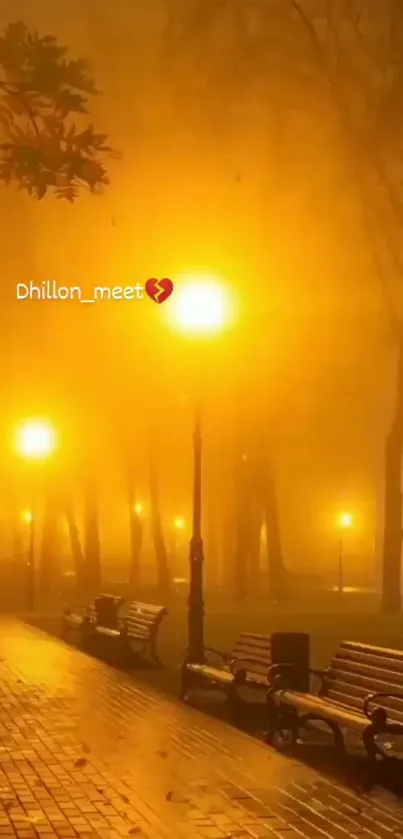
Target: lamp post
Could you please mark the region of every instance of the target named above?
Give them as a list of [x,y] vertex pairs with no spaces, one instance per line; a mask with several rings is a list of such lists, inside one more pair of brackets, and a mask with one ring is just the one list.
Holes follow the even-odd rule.
[[[201,410],[198,392],[194,407],[193,446],[193,492],[192,515],[192,531],[189,548],[189,585],[188,608],[188,642],[187,661],[194,663],[204,662],[204,610],[203,577],[204,549],[202,531],[202,425]],[[222,287],[216,280],[208,281],[196,278],[175,290],[172,302],[173,306],[174,323],[179,330],[192,336],[202,337],[223,329],[226,319],[226,302]]]
[[[40,420],[27,420],[18,427],[15,434],[15,447],[18,455],[27,460],[34,461],[43,461],[52,455],[56,447],[56,433],[54,428],[48,421]],[[35,587],[36,579],[35,556],[36,526],[36,499],[34,490],[31,485],[31,509],[26,519],[29,526],[28,569],[28,610],[33,612],[36,604]]]
[[353,517],[351,513],[347,512],[341,512],[338,518],[339,534],[338,568],[338,590],[341,595],[344,589],[344,557],[343,548],[344,550],[343,536],[345,531],[351,529],[353,525]]

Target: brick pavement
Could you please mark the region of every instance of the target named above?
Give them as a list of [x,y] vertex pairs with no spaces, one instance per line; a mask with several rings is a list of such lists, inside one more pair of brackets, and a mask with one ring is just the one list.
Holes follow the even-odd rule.
[[14,621],[5,621],[0,628],[0,839],[15,837],[22,839],[96,839],[117,839],[130,835],[142,839],[250,839],[255,836],[288,839],[330,837],[335,839],[403,837],[403,806],[397,802],[381,800],[378,796],[358,796],[295,760],[282,756],[243,733],[188,706],[155,692],[152,688],[32,628]]

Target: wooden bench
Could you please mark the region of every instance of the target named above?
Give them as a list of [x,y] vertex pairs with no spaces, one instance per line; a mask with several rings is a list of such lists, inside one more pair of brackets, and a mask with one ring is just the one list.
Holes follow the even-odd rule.
[[[238,694],[241,687],[264,690],[265,694],[271,682],[271,673],[278,674],[281,670],[282,662],[292,663],[293,667],[283,676],[292,680],[286,683],[301,690],[306,686],[307,672],[309,668],[309,636],[303,633],[275,633],[271,635],[264,635],[246,632],[241,634],[230,653],[226,653],[210,648],[205,649],[206,662],[200,663],[185,662],[182,667],[182,685],[180,698],[186,701],[190,690],[196,688],[203,690],[217,689],[225,694],[231,716],[237,721],[245,709],[245,700]],[[305,681],[301,682],[301,671]]]
[[398,755],[389,755],[377,740],[381,735],[403,735],[403,652],[365,644],[344,641],[326,671],[309,671],[321,679],[322,684],[318,695],[307,691],[297,691],[287,688],[282,682],[284,676],[278,672],[267,694],[269,713],[269,730],[266,741],[276,744],[289,740],[293,743],[297,741],[299,729],[307,727],[312,722],[319,721],[326,724],[333,733],[335,745],[341,750],[345,750],[345,731],[352,728],[360,734],[370,766],[367,788],[371,787],[385,769],[384,761],[399,763]]
[[117,652],[119,660],[126,662],[133,654],[138,655],[148,654],[152,661],[160,666],[162,665],[157,649],[157,638],[160,625],[163,619],[168,613],[166,607],[134,601],[130,605],[125,615],[119,618],[117,624],[109,626],[99,620],[94,627],[94,637],[101,642],[103,651],[111,646],[113,651]]
[[67,607],[64,611],[62,618],[62,636],[67,640],[73,640],[81,644],[87,642],[94,636],[95,628],[99,625],[106,626],[112,628],[119,626],[119,613],[124,601],[123,597],[118,597],[108,594],[101,594],[95,597],[92,604],[88,606],[81,606]]

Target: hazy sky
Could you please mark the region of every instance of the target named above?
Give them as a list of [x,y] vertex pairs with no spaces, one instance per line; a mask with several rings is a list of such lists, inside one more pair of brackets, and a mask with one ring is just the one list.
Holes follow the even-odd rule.
[[201,376],[206,394],[207,446],[223,455],[238,431],[240,415],[252,431],[257,417],[269,428],[280,496],[280,510],[290,554],[298,559],[300,539],[324,544],[328,536],[324,522],[330,510],[345,502],[366,510],[369,531],[375,530],[374,501],[379,494],[383,435],[388,415],[391,347],[377,284],[365,245],[352,187],[332,121],[319,95],[299,93],[300,99],[282,111],[271,106],[263,78],[239,85],[234,73],[227,94],[213,77],[206,89],[205,68],[192,58],[192,49],[171,55],[162,36],[164,3],[119,2],[119,8],[102,0],[69,3],[16,0],[0,8],[0,25],[20,19],[42,32],[55,34],[74,56],[87,57],[103,95],[96,100],[90,116],[122,157],[110,164],[112,187],[100,198],[85,197],[74,206],[64,206],[50,198],[38,205],[10,188],[0,191],[3,236],[2,331],[6,349],[4,385],[5,413],[43,411],[51,412],[79,436],[90,425],[104,475],[121,470],[114,446],[126,446],[126,428],[132,433],[144,478],[144,429],[150,412],[158,429],[165,497],[175,498],[172,508],[188,504],[190,480],[190,413],[180,400],[192,392],[198,360],[162,326],[159,308],[148,302],[134,304],[118,302],[86,308],[74,303],[15,303],[15,282],[54,280],[66,284],[130,284],[154,276],[178,276],[187,271],[208,271],[224,277],[240,298],[240,316],[235,331],[203,355]]

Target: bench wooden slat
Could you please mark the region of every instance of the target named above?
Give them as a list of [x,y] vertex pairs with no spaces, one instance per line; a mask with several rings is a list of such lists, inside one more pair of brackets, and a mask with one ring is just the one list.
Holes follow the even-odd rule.
[[313,714],[317,713],[319,717],[324,716],[338,722],[347,723],[348,721],[356,727],[362,728],[368,724],[368,720],[360,713],[355,711],[352,707],[348,713],[345,706],[342,702],[334,701],[308,694],[300,694],[294,691],[280,690],[278,694],[279,699],[287,704],[288,703],[308,714]]
[[113,638],[119,638],[121,633],[118,629],[116,629],[108,627],[100,626],[96,626],[95,631],[98,635],[102,635]]
[[131,624],[141,626],[147,631],[154,625],[157,618],[155,616],[150,620],[146,620],[141,614],[135,615],[131,613],[125,617],[125,621],[128,625]]
[[360,652],[354,652],[351,650],[340,650],[337,653],[332,662],[339,659],[371,667],[378,667],[382,669],[386,668],[392,672],[403,673],[403,666],[400,659],[394,659],[390,657],[386,659],[378,655]]
[[136,638],[140,640],[146,640],[150,638],[150,634],[151,633],[142,631],[139,627],[127,627],[127,630],[126,635],[130,638]]
[[136,645],[141,644],[144,649],[149,644],[152,656],[156,662],[160,663],[156,650],[156,639],[158,630],[162,620],[168,613],[165,607],[152,604],[147,604],[137,601],[133,601],[129,606],[124,618],[122,630],[127,642],[131,642]]
[[231,671],[220,668],[216,668],[212,666],[201,664],[192,664],[192,671],[206,677],[210,681],[216,682],[219,681],[225,683],[230,683],[234,680]]
[[356,673],[355,674],[340,670],[331,677],[328,681],[328,693],[337,688],[341,684],[345,686],[346,692],[353,691],[359,691],[364,697],[370,693],[375,691],[382,692],[391,692],[391,687],[396,692],[403,692],[402,686],[387,678],[387,670],[383,675],[384,679],[373,678]]
[[159,614],[164,607],[159,605],[151,604],[147,604],[140,601],[133,601],[128,608],[128,613],[131,611],[137,611],[143,614]]
[[[367,697],[355,697],[350,694],[346,694],[340,688],[340,691],[334,690],[328,698],[336,701],[343,705],[346,708],[352,707],[361,712],[364,721],[368,724],[368,719],[363,713],[364,699]],[[403,722],[403,701],[390,698],[378,698],[376,702],[377,707],[381,707],[386,710],[391,721]]]
[[233,670],[244,669],[250,674],[255,674],[261,682],[263,676],[267,676],[267,671],[272,662],[271,653],[271,645],[270,636],[261,635],[250,633],[241,633],[234,646],[230,654]]
[[352,652],[360,652],[364,654],[379,656],[384,662],[386,658],[396,661],[401,661],[403,664],[403,651],[390,648],[383,647],[352,641],[342,641],[340,649],[343,650],[348,650]]
[[266,665],[270,665],[272,659],[271,656],[270,650],[262,651],[260,652],[256,650],[249,647],[243,646],[237,646],[232,650],[231,654],[231,658],[235,659],[238,658],[248,658],[252,661],[264,662]]
[[[385,669],[380,666],[374,666],[366,664],[360,664],[356,662],[352,662],[348,659],[342,659],[337,665],[337,669],[330,669],[328,681],[332,681],[333,674],[337,674],[340,665],[340,671],[347,673],[360,675],[378,679],[382,681],[386,679],[392,683],[403,686],[403,674],[389,669]],[[334,664],[335,658],[332,663],[332,666]]]

